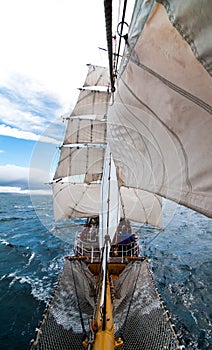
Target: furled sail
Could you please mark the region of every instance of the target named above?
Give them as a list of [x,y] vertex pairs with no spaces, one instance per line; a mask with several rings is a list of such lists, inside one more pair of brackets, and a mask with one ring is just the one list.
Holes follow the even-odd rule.
[[130,28],[125,52],[119,72],[115,100],[108,113],[108,138],[115,163],[118,168],[124,186],[147,191],[175,201],[189,207],[212,218],[212,189],[211,182],[212,164],[211,159],[212,109],[210,105],[212,100],[211,89],[211,45],[210,30],[211,26],[210,15],[212,2],[207,0],[177,1],[149,1],[137,0]]

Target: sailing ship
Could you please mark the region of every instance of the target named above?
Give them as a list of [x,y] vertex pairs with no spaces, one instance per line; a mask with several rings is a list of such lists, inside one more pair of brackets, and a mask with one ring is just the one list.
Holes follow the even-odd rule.
[[209,51],[209,1],[136,0],[129,32],[123,35],[125,2],[120,26],[120,40],[125,40],[125,48],[119,68],[118,63],[120,52],[113,52],[112,22],[112,1],[105,1],[105,11],[108,46],[109,69],[89,64],[86,80],[73,110],[67,118],[67,128],[53,182],[53,192],[55,219],[84,220],[84,227],[76,236],[73,256],[66,257],[64,269],[53,297],[43,317],[35,338],[31,343],[30,349],[155,349],[181,349],[173,324],[155,285],[145,257],[140,256],[139,239],[132,229],[132,222],[162,227],[162,198],[167,198],[212,217],[210,172],[211,168],[210,154],[211,118],[210,66],[211,58]]

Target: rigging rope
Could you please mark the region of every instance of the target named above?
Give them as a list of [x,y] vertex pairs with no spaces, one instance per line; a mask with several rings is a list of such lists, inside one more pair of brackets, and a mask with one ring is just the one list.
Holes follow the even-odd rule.
[[[123,25],[127,23],[125,22],[124,21],[126,12],[127,0],[125,0],[123,10],[122,19],[120,23],[119,22],[118,27],[121,23],[121,28],[119,36],[119,41],[118,50],[116,63],[115,72],[116,74],[118,67],[118,63],[120,51],[121,44],[121,40],[123,36],[122,34],[123,32]],[[124,36],[125,40],[127,39],[127,35]],[[118,31],[118,28],[117,29]]]
[[120,199],[122,209],[124,218],[126,219],[126,216],[124,203],[123,198],[121,193],[121,189],[120,186],[118,186]]
[[77,301],[79,312],[81,324],[84,337],[86,334],[86,332],[83,319],[82,315],[82,311],[81,310],[79,298],[76,285],[76,281],[75,278],[72,263],[71,266],[72,274],[73,278],[74,286],[76,294]]
[[162,228],[153,238],[146,243],[145,242],[145,247],[148,245],[158,237],[161,232],[163,232]]
[[121,338],[123,339],[123,335],[126,327],[127,321],[129,314],[133,299],[136,288],[137,282],[138,282],[138,278],[140,274],[141,266],[143,265],[139,264],[138,274],[137,275],[134,286],[131,297],[128,308],[125,319],[123,325],[123,326],[120,333]]
[[[144,242],[142,243],[145,250],[146,250],[148,245],[158,237],[158,236],[165,230],[161,229],[154,235],[154,237],[149,240],[150,241]],[[132,227],[137,228],[139,229],[136,231],[136,234],[140,237],[141,237],[140,234],[140,230],[142,227],[143,226],[139,227],[137,225],[137,227],[134,225],[132,225]]]

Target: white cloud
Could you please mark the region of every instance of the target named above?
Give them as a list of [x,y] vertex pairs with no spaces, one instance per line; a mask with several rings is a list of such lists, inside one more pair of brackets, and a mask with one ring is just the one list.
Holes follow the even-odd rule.
[[[86,63],[108,64],[107,53],[100,51],[98,47],[106,47],[106,41],[103,4],[96,0],[91,1],[79,0],[75,2],[68,0],[34,0],[30,1],[26,0],[1,1],[0,22],[0,32],[5,34],[0,36],[1,53],[0,58],[0,119],[3,123],[20,131],[10,130],[14,137],[37,140],[35,134],[42,134],[52,122],[61,115],[71,110],[75,103],[78,93],[77,87],[81,87],[87,72]],[[95,13],[95,22],[88,14]],[[20,130],[25,132],[33,134],[21,134]],[[57,130],[56,131],[51,137],[55,137]]]
[[42,118],[37,115],[33,115],[29,112],[21,110],[22,106],[21,104],[19,105],[9,100],[5,97],[4,96],[0,96],[0,113],[2,122],[9,124],[12,126],[18,127],[22,129],[26,130],[30,128],[32,130],[42,130],[44,121]]
[[30,190],[49,191],[50,187],[48,184],[52,177],[52,174],[49,172],[44,170],[33,168],[29,168],[17,166],[13,164],[9,164],[0,166],[0,186],[6,188],[10,188],[23,190]]
[[54,121],[55,118],[62,114],[63,110],[56,96],[44,89],[40,84],[36,83],[21,75],[17,74],[12,77],[8,77],[8,81],[0,84],[0,118],[5,124],[19,128],[26,131],[42,132],[50,122]]
[[39,195],[51,195],[52,193],[52,191],[50,190],[22,190],[21,187],[7,186],[0,186],[0,193],[13,193],[22,194]]
[[30,132],[22,131],[16,128],[12,128],[3,124],[1,124],[0,127],[0,135],[13,137],[15,138],[29,140],[42,142],[51,143],[58,145],[58,141],[54,139],[47,136],[38,135],[34,133]]
[[0,153],[4,153],[5,151],[0,149]]
[[0,186],[0,193],[17,193],[21,191],[21,187],[5,186]]
[[10,164],[8,164],[6,165],[0,166],[0,182],[3,181],[8,182],[16,180],[27,179],[28,177],[28,168],[18,166]]
[[[0,25],[0,32],[5,34],[0,37],[1,53],[0,78],[2,82],[6,81],[9,76],[14,76],[17,72],[22,75],[28,77],[33,81],[38,81],[49,91],[56,94],[63,105],[65,109],[70,107],[72,97],[76,92],[76,88],[81,86],[87,70],[85,63],[107,64],[107,53],[103,53],[97,49],[99,46],[106,47],[106,40],[103,3],[98,0],[84,1],[86,0],[79,0],[74,2],[69,0],[34,0],[30,1],[26,0],[10,0],[1,2]],[[96,17],[94,21],[92,14]]]

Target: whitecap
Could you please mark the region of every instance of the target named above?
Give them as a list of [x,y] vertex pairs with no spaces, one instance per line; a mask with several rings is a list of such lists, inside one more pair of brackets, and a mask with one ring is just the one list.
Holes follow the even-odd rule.
[[0,282],[1,281],[7,277],[6,273],[5,275],[4,275],[0,278]]
[[11,278],[12,278],[12,280],[9,285],[10,289],[15,282],[22,284],[23,284],[27,283],[31,288],[31,293],[33,297],[48,304],[53,288],[50,280],[44,277],[43,279],[35,278],[34,277],[30,278],[29,276],[19,276],[15,274],[17,273],[11,273],[8,275],[4,277]]
[[5,240],[0,239],[0,241],[2,245],[11,246],[11,243],[10,243]]
[[33,252],[30,257],[28,262],[27,266],[30,265],[31,261],[34,259],[35,255],[35,253]]

